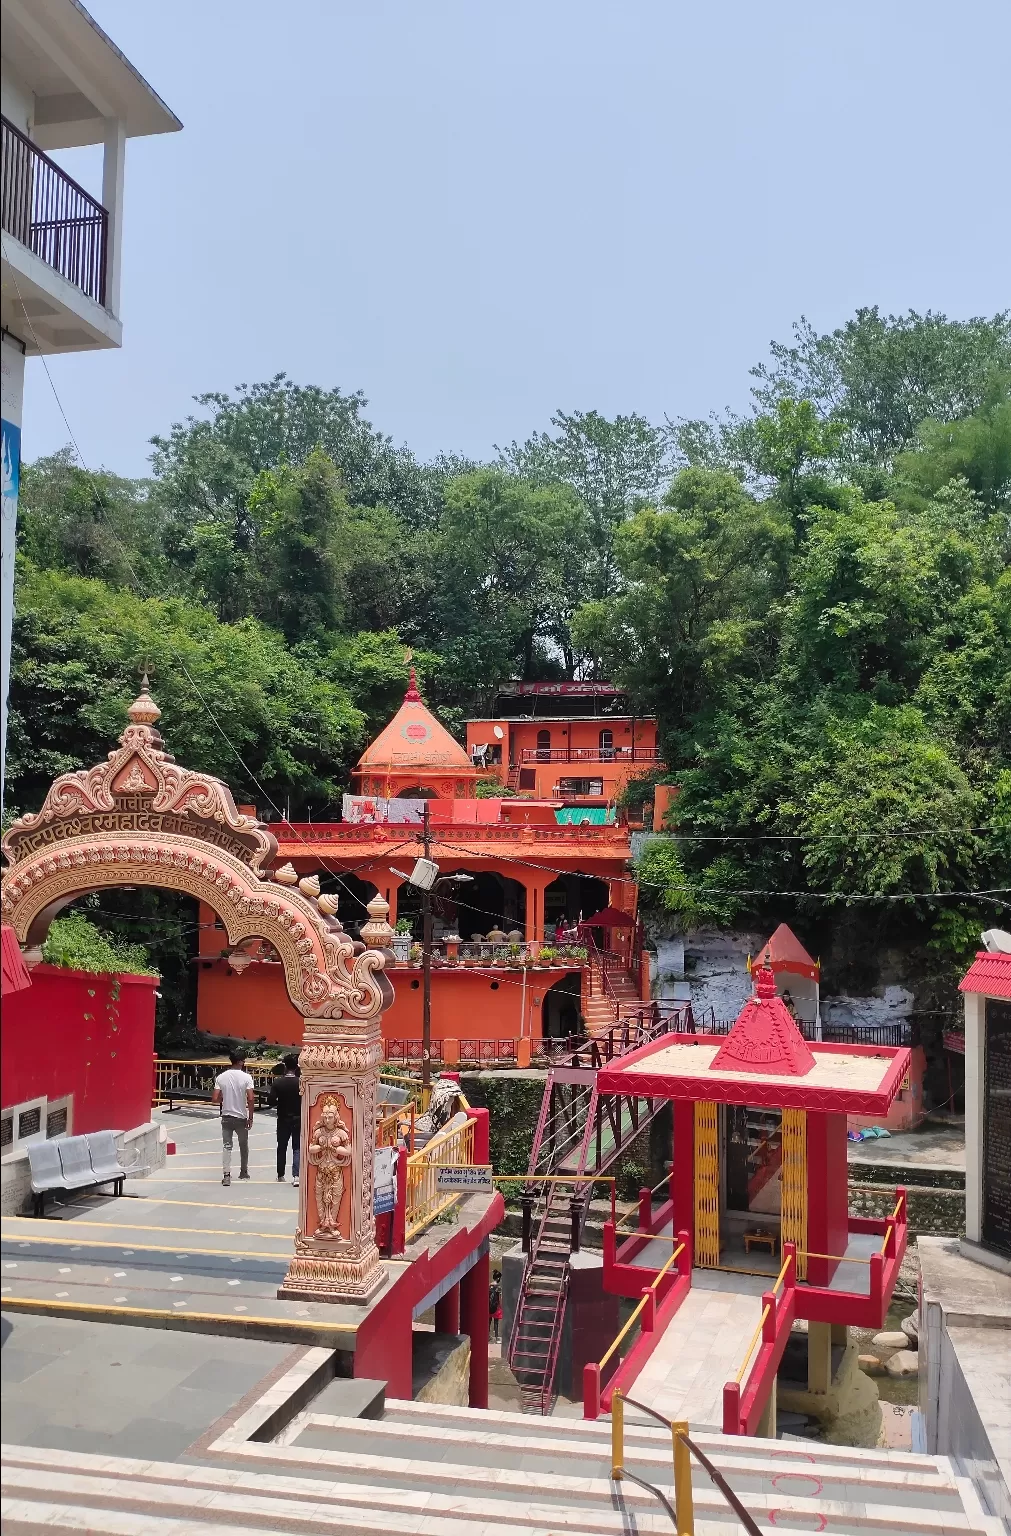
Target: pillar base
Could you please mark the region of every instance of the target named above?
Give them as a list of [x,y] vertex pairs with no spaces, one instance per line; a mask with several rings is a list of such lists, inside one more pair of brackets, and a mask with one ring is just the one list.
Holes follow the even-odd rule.
[[388,1274],[379,1260],[378,1250],[374,1246],[372,1252],[355,1258],[346,1258],[306,1254],[292,1258],[284,1280],[277,1292],[278,1299],[339,1303],[364,1304],[371,1300],[387,1282]]

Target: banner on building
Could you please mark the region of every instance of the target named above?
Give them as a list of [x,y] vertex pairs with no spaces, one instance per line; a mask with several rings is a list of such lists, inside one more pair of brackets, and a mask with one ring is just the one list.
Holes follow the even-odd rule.
[[423,820],[426,801],[422,799],[387,798],[374,796],[360,796],[345,794],[342,801],[342,818],[345,823],[362,824],[390,823],[397,824],[420,824]]

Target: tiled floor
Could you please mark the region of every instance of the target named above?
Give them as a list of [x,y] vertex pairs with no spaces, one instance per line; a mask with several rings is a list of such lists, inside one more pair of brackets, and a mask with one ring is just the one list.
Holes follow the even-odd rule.
[[632,1395],[672,1419],[686,1419],[691,1425],[720,1430],[722,1426],[722,1400],[724,1383],[734,1380],[761,1315],[760,1295],[768,1283],[763,1276],[734,1275],[731,1288],[729,1276],[720,1272],[695,1270],[691,1289],[632,1388]]

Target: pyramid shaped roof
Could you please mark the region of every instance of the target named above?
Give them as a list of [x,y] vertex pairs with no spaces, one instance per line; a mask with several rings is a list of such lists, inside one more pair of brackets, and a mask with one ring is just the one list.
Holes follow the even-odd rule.
[[400,709],[362,756],[357,766],[357,772],[408,772],[433,770],[456,777],[476,777],[477,772],[464,749],[426,707],[418,690],[415,671],[411,668],[409,686]]
[[766,963],[754,973],[755,993],[745,1004],[731,1030],[710,1065],[710,1072],[728,1071],[803,1076],[815,1066],[815,1058],[785,1003],[777,994],[773,971]]
[[771,966],[773,972],[785,971],[818,979],[820,974],[820,966],[810,955],[790,928],[785,923],[781,923],[762,950],[764,963]]

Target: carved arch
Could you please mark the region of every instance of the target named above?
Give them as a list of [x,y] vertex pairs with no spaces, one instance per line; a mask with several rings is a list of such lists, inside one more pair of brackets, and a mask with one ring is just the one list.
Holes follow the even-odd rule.
[[56,779],[40,812],[23,816],[10,827],[1,844],[10,864],[2,879],[2,913],[23,946],[40,944],[54,915],[72,900],[91,891],[126,885],[149,885],[175,890],[207,902],[220,917],[233,946],[255,937],[267,940],[281,957],[291,1005],[306,1019],[375,1019],[393,1000],[382,951],[368,950],[347,935],[332,912],[321,910],[311,881],[302,881],[305,891],[293,887],[298,878],[290,866],[271,875],[262,868],[275,856],[277,844],[265,826],[237,811],[228,788],[218,780],[180,768],[166,751],[154,724],[161,714],[145,689],[129,710],[130,722],[106,763]]

